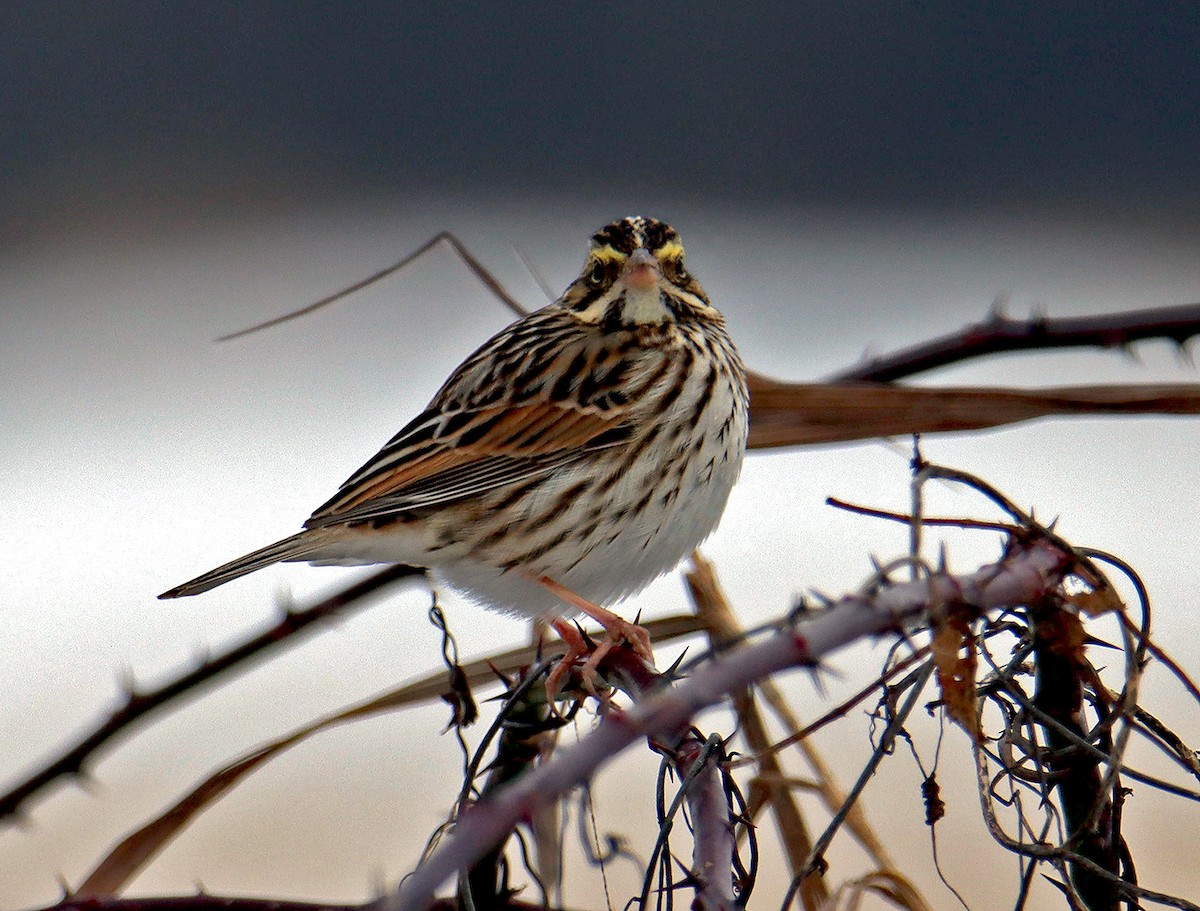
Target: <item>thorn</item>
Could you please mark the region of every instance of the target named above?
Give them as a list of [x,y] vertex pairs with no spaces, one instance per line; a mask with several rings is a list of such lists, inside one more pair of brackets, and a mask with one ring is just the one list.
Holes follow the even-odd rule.
[[116,674],[116,681],[119,690],[127,702],[133,702],[139,697],[138,686],[132,669],[128,664],[123,662],[117,669]]
[[844,675],[839,673],[825,662],[819,661],[806,667],[812,682],[812,686],[822,698],[828,697],[828,691],[823,681],[823,674],[838,680],[844,679]]
[[1048,318],[1048,313],[1044,302],[1037,302],[1031,307],[1029,323],[1031,331],[1036,333],[1044,331]]
[[990,307],[985,321],[995,325],[1007,322],[1006,306],[1012,298],[1010,292],[1001,292],[994,297]]
[[868,557],[878,581],[881,585],[886,587],[891,584],[890,576],[884,566],[874,554],[869,554]]
[[1067,888],[1066,884],[1045,874],[1042,874],[1042,879],[1062,892],[1064,896],[1070,899],[1073,891]]
[[489,668],[502,683],[506,689],[511,690],[513,681],[512,678],[494,664],[489,660],[487,664]]
[[815,599],[816,599],[819,605],[824,608],[832,607],[835,602],[829,597],[814,589],[810,589],[809,594]]
[[1195,369],[1196,363],[1190,344],[1190,338],[1185,337],[1181,338],[1173,338],[1176,348],[1176,356],[1181,365],[1191,369]]
[[793,622],[811,613],[813,609],[803,594],[797,597],[795,602],[789,613],[789,621]]
[[756,824],[747,812],[739,813],[733,813],[731,812],[729,816],[730,821],[736,825],[740,825],[752,830],[757,828]]
[[1085,645],[1095,646],[1114,650],[1118,650],[1119,647],[1102,639],[1090,635],[1086,635],[1084,641]]
[[812,667],[808,669],[812,687],[817,694],[823,699],[828,698],[828,691],[824,684],[823,680],[821,676],[819,667]]
[[687,647],[683,651],[667,669],[661,673],[661,677],[665,679],[668,683],[673,683],[685,677],[687,675],[681,675],[677,673],[684,660],[687,652]]
[[1046,527],[1047,531],[1052,533],[1054,532],[1061,517],[1057,515]]
[[936,573],[939,575],[948,575],[948,552],[945,540],[939,542],[938,559]]
[[1130,343],[1124,342],[1118,346],[1121,354],[1138,366],[1144,366],[1144,362],[1138,353],[1136,348]]
[[594,642],[577,619],[573,619],[572,621],[580,634],[585,645],[587,645],[590,650],[594,650],[596,646]]

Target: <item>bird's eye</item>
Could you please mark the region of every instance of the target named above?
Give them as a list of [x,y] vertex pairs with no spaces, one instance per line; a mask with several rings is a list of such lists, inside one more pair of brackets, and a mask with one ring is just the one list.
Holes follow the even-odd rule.
[[682,259],[678,259],[674,261],[673,271],[676,281],[681,282],[687,282],[691,277],[685,267]]
[[606,269],[601,261],[597,260],[592,263],[590,269],[586,272],[585,279],[586,283],[592,287],[596,287],[602,284],[606,275]]

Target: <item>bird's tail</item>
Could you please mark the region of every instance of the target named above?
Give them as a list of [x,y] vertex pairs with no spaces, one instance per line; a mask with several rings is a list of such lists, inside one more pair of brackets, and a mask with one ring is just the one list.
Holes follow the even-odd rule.
[[311,531],[305,531],[281,540],[225,564],[159,595],[160,600],[190,596],[202,593],[242,576],[282,561],[300,560],[320,550],[324,544],[322,536]]

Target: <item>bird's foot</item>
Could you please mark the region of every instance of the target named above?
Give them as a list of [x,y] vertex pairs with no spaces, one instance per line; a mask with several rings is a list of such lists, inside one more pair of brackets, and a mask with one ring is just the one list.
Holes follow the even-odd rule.
[[608,635],[588,660],[593,669],[606,654],[622,640],[627,641],[638,655],[653,666],[654,659],[650,637],[645,628],[627,621],[611,611],[582,597],[549,577],[543,576],[534,580],[552,592],[565,602],[598,622]]
[[567,652],[551,671],[546,682],[546,693],[553,705],[565,679],[574,668],[578,659],[586,656],[586,660],[578,669],[584,691],[595,697],[607,708],[612,700],[607,687],[601,688],[600,665],[613,649],[626,641],[637,656],[652,666],[654,661],[650,637],[645,628],[625,620],[616,614],[584,598],[546,576],[535,579],[572,606],[596,620],[606,632],[600,644],[593,644],[573,623],[560,618],[553,618],[549,621],[567,647]]

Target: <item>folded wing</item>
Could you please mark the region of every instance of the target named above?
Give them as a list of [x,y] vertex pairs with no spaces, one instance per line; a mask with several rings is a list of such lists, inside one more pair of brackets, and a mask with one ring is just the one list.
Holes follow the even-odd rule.
[[447,412],[427,411],[411,423],[341,486],[337,494],[314,513],[304,526],[309,529],[412,513],[477,496],[557,471],[602,449],[622,445],[633,430],[623,409],[600,411],[575,407],[567,403],[541,402],[518,406],[495,406]]

